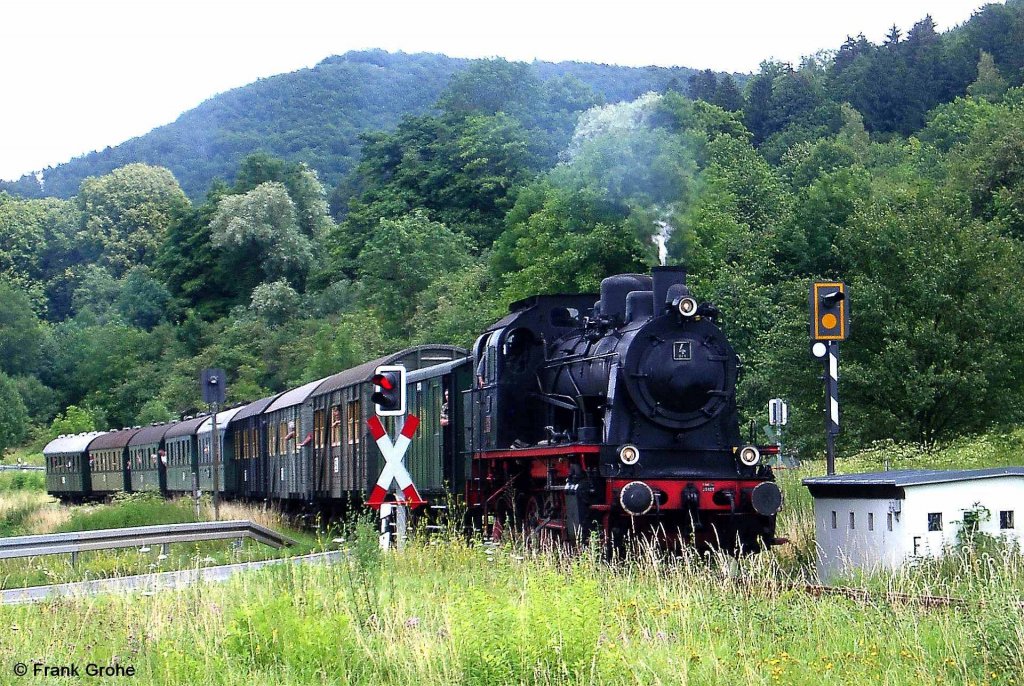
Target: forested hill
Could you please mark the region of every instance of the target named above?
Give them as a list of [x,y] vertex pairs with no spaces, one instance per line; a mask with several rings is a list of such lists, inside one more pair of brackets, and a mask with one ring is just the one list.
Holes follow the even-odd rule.
[[[199,408],[197,371],[207,366],[226,369],[230,403],[251,400],[306,383],[414,343],[469,344],[516,300],[537,293],[594,292],[607,274],[647,271],[659,258],[651,238],[668,229],[667,260],[685,266],[696,297],[716,304],[729,339],[746,364],[736,395],[745,419],[761,419],[769,397],[787,397],[792,409],[787,445],[810,452],[820,443],[821,382],[807,351],[807,288],[811,279],[841,279],[850,286],[851,336],[843,345],[844,447],[863,447],[894,438],[930,443],[1024,421],[1024,43],[1024,0],[986,6],[961,27],[940,34],[928,16],[874,44],[859,35],[798,65],[767,61],[742,85],[732,76],[582,65],[558,65],[363,53],[334,58],[307,72],[275,77],[216,99],[154,135],[185,136],[187,116],[221,127],[187,138],[202,154],[182,166],[133,163],[103,172],[121,161],[97,155],[78,162],[82,183],[65,178],[68,198],[23,199],[0,191],[0,449],[39,436],[167,420]],[[221,176],[208,193],[191,174],[199,163],[213,163],[209,150],[226,150],[242,159],[203,172]],[[263,118],[264,134],[245,129],[241,122],[261,107],[295,117],[291,125]],[[308,92],[311,74],[326,83],[348,120]]]
[[[359,158],[360,133],[393,128],[403,115],[423,113],[436,100],[454,73],[465,69],[471,61],[434,54],[392,54],[375,49],[327,58],[314,67],[264,79],[213,97],[169,124],[117,146],[82,156],[44,171],[45,189],[41,190],[31,175],[0,187],[25,197],[69,197],[77,193],[83,178],[105,174],[128,163],[142,162],[169,168],[191,199],[202,198],[214,178],[232,179],[243,157],[259,150],[292,162],[307,162],[328,186],[335,186]],[[680,67],[666,68],[656,67],[634,68],[600,64],[535,62],[530,67],[542,81],[558,81],[570,76],[589,87],[605,102],[628,101],[649,90],[661,91],[674,85],[683,91],[693,70]]]

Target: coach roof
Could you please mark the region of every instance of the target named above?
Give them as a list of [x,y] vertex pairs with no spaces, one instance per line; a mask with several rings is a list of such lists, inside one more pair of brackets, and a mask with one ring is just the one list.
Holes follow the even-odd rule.
[[301,404],[329,377],[323,379],[319,379],[308,383],[295,389],[287,391],[282,394],[268,406],[265,412],[268,413]]
[[[218,430],[222,431],[227,429],[228,425],[237,414],[241,411],[242,407],[236,407],[217,413],[217,417]],[[212,432],[212,416],[206,416],[204,421],[196,431],[197,435],[207,434]]]
[[468,352],[464,348],[448,345],[422,345],[405,349],[396,353],[373,360],[343,371],[327,378],[309,395],[318,396],[350,386],[368,381],[377,366],[385,364],[404,364],[411,370],[440,363],[467,356]]
[[207,414],[193,419],[183,421],[173,425],[167,431],[164,437],[166,439],[190,435],[194,434],[199,426],[208,418]]
[[255,401],[247,405],[243,406],[233,418],[233,421],[239,421],[262,413],[280,394],[276,394]]
[[174,424],[167,423],[141,428],[138,433],[131,437],[128,443],[130,447],[142,445],[157,444],[163,439],[165,434]]
[[49,442],[43,449],[43,454],[48,455],[68,453],[80,453],[84,452],[91,442],[103,432],[92,432],[69,435],[63,435]]
[[139,430],[138,428],[130,428],[103,434],[97,437],[89,446],[90,451],[97,450],[116,449],[122,449],[127,445],[129,441]]

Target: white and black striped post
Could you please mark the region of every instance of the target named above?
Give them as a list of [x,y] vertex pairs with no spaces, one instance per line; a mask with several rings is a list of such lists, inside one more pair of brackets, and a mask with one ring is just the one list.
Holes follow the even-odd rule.
[[826,393],[825,420],[827,455],[827,473],[832,476],[835,472],[835,438],[840,432],[840,418],[838,385],[839,375],[839,342],[847,338],[849,331],[849,312],[846,286],[841,281],[812,282],[809,294],[809,301],[811,320],[810,332],[812,341],[811,351],[813,356],[822,360],[825,367],[823,377]]
[[835,472],[835,437],[840,431],[839,389],[838,385],[839,345],[838,341],[828,341],[826,345],[827,351],[824,358],[825,368],[824,378],[826,393],[825,426],[826,430],[827,460],[827,474],[832,476]]

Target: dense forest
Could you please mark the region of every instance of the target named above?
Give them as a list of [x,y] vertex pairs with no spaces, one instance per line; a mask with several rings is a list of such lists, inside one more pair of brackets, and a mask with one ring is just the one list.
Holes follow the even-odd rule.
[[[327,58],[314,67],[267,78],[216,96],[180,116],[177,121],[114,147],[88,154],[42,171],[43,185],[31,173],[14,182],[0,182],[0,189],[24,197],[73,197],[86,177],[103,175],[129,163],[140,162],[170,169],[187,195],[194,200],[202,198],[216,178],[232,180],[243,158],[257,151],[310,166],[330,188],[337,184],[358,163],[363,133],[392,129],[405,114],[421,114],[429,110],[453,75],[467,68],[471,61],[434,54],[392,54],[376,49]],[[635,68],[593,64],[535,62],[529,66],[534,76],[556,88],[584,87],[602,102],[630,100],[646,92],[687,83],[694,70],[686,68]]]
[[791,444],[809,455],[820,446],[821,367],[808,355],[807,288],[814,277],[842,278],[849,285],[853,336],[843,345],[842,390],[846,421],[840,447],[852,448],[895,438],[929,444],[1019,422],[1024,414],[1024,64],[1024,0],[982,8],[967,24],[940,35],[928,16],[876,45],[859,36],[797,65],[767,62],[748,80],[699,71],[619,103],[578,76],[543,72],[535,65],[483,59],[453,70],[428,106],[385,130],[364,132],[351,170],[330,184],[307,162],[260,150],[246,156],[195,201],[170,170],[136,161],[83,180],[70,199],[0,197],[0,448],[54,432],[162,421],[199,408],[197,372],[208,365],[228,369],[230,401],[247,400],[318,378],[406,344],[429,341],[467,344],[512,301],[531,293],[593,291],[608,273],[646,270],[659,259],[652,236],[668,231],[668,261],[687,266],[696,295],[719,305],[724,326],[745,362],[738,398],[747,417],[762,420],[767,399],[780,395],[792,401]]

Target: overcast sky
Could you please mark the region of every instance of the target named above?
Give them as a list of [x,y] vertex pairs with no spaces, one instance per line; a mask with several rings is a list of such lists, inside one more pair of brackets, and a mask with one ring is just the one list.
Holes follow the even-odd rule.
[[979,0],[629,0],[379,0],[362,2],[311,0],[4,0],[0,6],[0,178],[10,179],[131,138],[166,123],[215,94],[267,76],[314,65],[327,56],[361,48],[439,52],[458,57],[500,56],[516,60],[572,60],[634,65],[675,65],[742,72],[755,71],[761,60],[772,57],[795,62],[804,55],[838,47],[848,34],[862,33],[877,43],[894,23],[904,31],[929,12],[941,31],[966,21],[983,3]]

